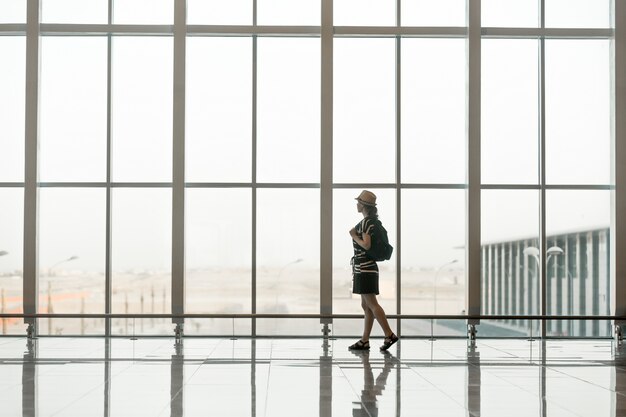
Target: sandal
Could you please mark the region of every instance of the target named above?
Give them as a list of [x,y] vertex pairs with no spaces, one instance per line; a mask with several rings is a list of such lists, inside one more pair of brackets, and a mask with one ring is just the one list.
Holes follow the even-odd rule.
[[383,345],[380,348],[381,351],[386,351],[394,344],[399,340],[398,336],[397,336],[393,333],[389,336],[385,337]]
[[348,349],[351,350],[369,350],[370,348],[369,341],[364,341],[360,340],[355,343],[349,346]]

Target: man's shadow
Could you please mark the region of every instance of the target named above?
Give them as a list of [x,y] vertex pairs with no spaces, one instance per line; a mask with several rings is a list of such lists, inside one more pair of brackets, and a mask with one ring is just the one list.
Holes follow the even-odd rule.
[[[360,397],[360,403],[354,403],[352,413],[353,417],[374,417],[378,416],[378,397],[382,396],[386,385],[388,376],[393,368],[398,362],[397,358],[388,352],[381,352],[384,358],[383,367],[376,377],[374,377],[374,370],[370,362],[370,351],[350,351],[356,356],[360,358],[363,366],[364,375],[363,386]],[[376,362],[374,362],[375,368],[378,368]]]

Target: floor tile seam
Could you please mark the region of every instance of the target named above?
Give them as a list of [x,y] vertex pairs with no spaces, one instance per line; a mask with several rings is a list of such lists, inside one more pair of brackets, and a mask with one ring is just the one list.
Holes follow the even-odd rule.
[[[514,358],[525,359],[525,358],[519,355],[516,355],[509,351],[505,350],[501,348],[495,347],[497,346],[490,345],[487,343],[486,345],[490,348],[498,352],[506,354]],[[528,342],[531,343],[533,342]]]
[[273,364],[273,360],[274,346],[275,341],[273,338],[269,346],[269,354],[268,356],[269,360],[267,372],[266,382],[265,399],[265,403],[263,409],[263,416],[256,416],[259,417],[263,417],[267,416],[267,409],[269,401],[270,385],[270,381]]
[[183,386],[177,391],[175,395],[172,395],[170,387],[170,394],[169,401],[168,401],[164,404],[162,408],[157,414],[157,416],[162,416],[167,410],[169,406],[170,410],[171,408],[172,403],[177,396],[181,394],[181,392],[184,392],[184,383]]
[[463,410],[468,411],[464,401],[463,403],[462,403],[455,398],[455,396],[449,394],[445,391],[440,388],[435,384],[420,374],[417,370],[412,367],[409,367],[410,371],[414,373],[420,378],[433,387],[437,391],[441,393],[445,396],[449,398],[455,403],[460,406]]
[[[536,393],[525,388],[501,376],[489,371],[489,368],[486,368],[486,373],[488,373],[494,377],[503,381],[531,395],[541,401],[545,400],[546,402],[550,402],[551,405],[558,407],[579,417],[585,417],[579,414],[575,411],[571,410],[567,407],[559,403],[552,400],[544,399],[541,395],[537,395]],[[470,366],[480,367],[480,365],[472,364]],[[539,368],[543,365],[534,365]],[[481,371],[482,374],[482,368]]]
[[594,382],[585,380],[586,379],[580,378],[581,377],[571,375],[557,369],[553,368],[550,366],[545,366],[545,368],[558,373],[562,375],[564,375],[571,379],[574,379],[587,384],[590,385],[603,389],[605,391],[616,393],[617,392],[613,389],[607,388],[600,385]]
[[192,379],[204,364],[204,361],[199,361],[199,362],[192,374],[187,378],[185,378],[184,373],[185,366],[189,366],[190,365],[186,365],[183,361],[183,381],[183,386],[181,389],[187,386],[189,381]]
[[86,392],[82,395],[75,399],[76,400],[71,401],[57,411],[51,414],[50,413],[50,417],[53,417],[58,415],[62,413],[74,404],[91,394],[92,392],[96,392],[99,389],[104,389],[106,386],[107,382],[110,384],[111,382],[109,377],[109,381],[106,381],[100,383],[96,386]]

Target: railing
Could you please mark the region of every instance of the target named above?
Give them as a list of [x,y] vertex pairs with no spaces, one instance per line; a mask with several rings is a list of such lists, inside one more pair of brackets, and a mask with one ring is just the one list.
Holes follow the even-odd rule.
[[[88,313],[84,314],[74,313],[41,313],[33,314],[1,313],[0,318],[22,318],[27,319],[50,318],[108,318],[112,319],[121,318],[147,319],[154,318],[191,319],[244,319],[248,318],[269,319],[273,318],[284,319],[364,319],[364,314],[333,314],[329,315],[319,314],[279,314],[267,313],[241,314],[237,313],[227,314],[215,314],[193,313],[178,314],[158,313],[150,314],[134,313]],[[421,319],[459,320],[463,319],[472,320],[502,320],[506,319],[525,320],[611,320],[626,323],[626,316],[606,315],[580,315],[576,316],[560,315],[439,315],[425,314],[421,315],[401,314],[386,314],[387,319],[406,319],[410,320]]]
[[[177,343],[183,335],[183,328],[181,319],[256,319],[319,319],[323,326],[322,333],[326,339],[330,333],[329,324],[334,319],[364,319],[362,314],[276,314],[271,313],[229,314],[195,314],[191,313],[181,314],[162,314],[108,313],[92,313],[88,314],[66,313],[45,313],[31,314],[1,313],[0,320],[11,318],[23,318],[26,322],[38,319],[55,318],[86,319],[177,319],[176,326],[174,331]],[[613,321],[614,335],[621,343],[623,337],[621,325],[626,325],[626,316],[610,315],[580,315],[576,316],[560,315],[464,315],[400,314],[388,314],[387,319],[412,320],[431,320],[430,339],[435,340],[432,323],[436,320],[467,320],[467,336],[470,341],[475,341],[477,332],[476,327],[483,320],[514,320],[537,321],[567,320],[578,321],[594,320]],[[29,339],[36,336],[35,323],[28,323],[27,335]],[[534,340],[531,325],[530,332],[530,340]]]

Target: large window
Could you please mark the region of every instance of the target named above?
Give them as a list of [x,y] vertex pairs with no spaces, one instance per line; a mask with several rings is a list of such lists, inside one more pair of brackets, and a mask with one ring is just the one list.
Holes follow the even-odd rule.
[[107,111],[107,40],[103,37],[43,37],[41,44],[42,54],[40,140],[40,171],[39,178],[43,181],[106,181]]
[[4,65],[0,65],[0,90],[2,94],[0,98],[0,182],[9,181],[23,181],[24,175],[24,129],[25,117],[24,113],[25,99],[25,37],[21,36],[17,37],[0,37],[0,54],[3,58]]
[[252,106],[252,39],[246,38],[189,37],[187,41],[186,84],[186,177],[188,182],[251,182],[252,160],[252,116],[250,110]]
[[[23,251],[23,189],[15,188],[0,188],[0,200],[2,204],[0,208],[0,311],[7,313],[21,313],[23,309],[22,267],[23,261],[22,255]],[[1,334],[23,334],[24,329],[23,320],[15,318],[0,319]]]
[[[51,313],[103,313],[105,300],[105,213],[106,207],[104,190],[97,188],[43,188],[40,193],[39,284],[39,295],[42,312]],[[41,323],[41,334],[102,334],[104,330],[103,320],[43,319]]]
[[395,174],[395,120],[394,116],[395,100],[395,52],[394,41],[389,39],[336,39],[334,43],[334,115],[333,122],[334,130],[333,177],[335,182],[355,182],[384,183],[394,182]]
[[112,131],[113,135],[112,176],[115,181],[145,181],[149,182],[170,181],[172,177],[172,51],[172,42],[171,38],[155,37],[120,37],[114,39],[112,63]]
[[[23,263],[23,224],[24,189],[23,185],[25,160],[24,156],[25,88],[25,36],[0,36],[0,54],[3,58],[3,65],[0,65],[0,270],[0,311],[6,313],[21,313],[23,304],[23,283],[22,279]],[[0,319],[0,334],[22,334],[24,329],[23,320],[14,318]],[[9,22],[20,22],[18,2],[5,2],[0,7],[0,20],[6,16]]]
[[[213,0],[3,0],[0,9],[0,312],[20,312],[24,305],[41,313],[168,313],[285,315],[279,318],[196,318],[184,321],[187,335],[319,335],[320,319],[293,318],[294,314],[361,314],[360,298],[352,293],[352,245],[348,232],[361,218],[353,199],[365,188],[377,194],[379,214],[395,250],[391,260],[380,263],[380,301],[388,315],[461,315],[475,311],[487,315],[601,315],[613,312],[612,225],[625,214],[610,214],[615,201],[612,171],[620,167],[615,154],[620,138],[616,133],[617,86],[625,69],[615,67],[616,40],[614,2],[609,0],[481,0],[480,11],[468,0],[234,0],[226,2]],[[39,321],[41,334],[170,334],[177,320],[159,318],[99,320],[53,318]],[[465,320],[402,320],[400,332],[409,336],[466,334]],[[541,330],[537,322],[523,318],[481,321],[481,336],[525,336]],[[610,331],[606,322],[563,320],[547,323],[547,336],[607,336]],[[334,319],[331,327],[336,335],[359,335],[362,321]],[[24,321],[3,320],[2,333],[21,333]]]

